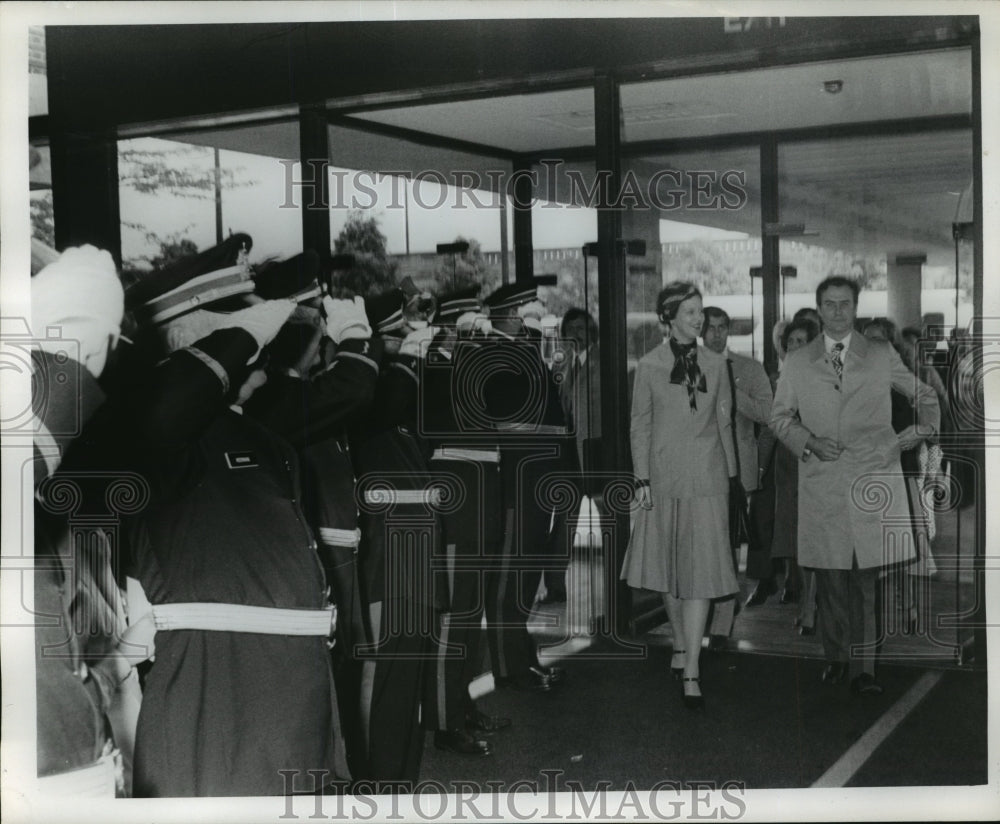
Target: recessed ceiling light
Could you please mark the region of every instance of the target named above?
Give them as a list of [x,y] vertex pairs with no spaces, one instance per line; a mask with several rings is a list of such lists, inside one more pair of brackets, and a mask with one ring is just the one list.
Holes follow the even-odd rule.
[[824,81],[823,86],[824,91],[830,94],[836,94],[840,93],[844,85],[843,80],[839,79]]

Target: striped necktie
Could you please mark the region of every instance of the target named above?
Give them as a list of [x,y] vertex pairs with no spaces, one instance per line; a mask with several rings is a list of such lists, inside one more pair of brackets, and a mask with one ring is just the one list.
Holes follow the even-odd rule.
[[843,369],[843,363],[841,355],[845,345],[841,342],[836,342],[832,348],[832,353],[831,362],[836,373],[838,379],[842,379]]

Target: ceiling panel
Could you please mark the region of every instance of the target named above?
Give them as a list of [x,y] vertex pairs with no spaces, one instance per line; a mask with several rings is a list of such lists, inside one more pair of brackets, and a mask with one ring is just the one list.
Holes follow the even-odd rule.
[[377,110],[354,114],[353,118],[412,129],[444,137],[455,138],[508,150],[528,152],[540,149],[570,146],[591,146],[594,142],[594,114],[593,89],[588,87],[535,94],[498,97]]
[[[622,100],[625,135],[628,141],[680,138],[725,133],[773,130],[942,115],[967,114],[971,111],[971,58],[968,49],[827,62],[648,82],[622,86]],[[842,83],[839,93],[827,93],[823,84],[834,81]]]
[[[971,56],[965,49],[826,62],[652,81],[622,86],[622,101],[625,137],[629,141],[668,139],[941,115],[966,114],[971,111]],[[562,147],[594,145],[594,106],[592,89],[582,89],[401,107],[356,113],[351,117],[510,150],[528,152]],[[842,91],[833,95],[824,90],[825,81],[842,80]]]

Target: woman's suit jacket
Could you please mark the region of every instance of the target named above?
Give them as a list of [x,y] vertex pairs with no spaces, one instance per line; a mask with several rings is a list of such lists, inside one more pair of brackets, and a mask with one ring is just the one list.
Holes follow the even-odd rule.
[[895,388],[914,401],[919,422],[938,431],[939,411],[935,392],[915,378],[889,343],[871,342],[855,331],[845,356],[843,378],[838,378],[826,350],[823,334],[788,356],[776,391],[771,423],[776,435],[800,459],[810,435],[837,440],[845,449],[836,461],[822,461],[813,454],[799,464],[798,560],[801,565],[825,569],[850,569],[855,552],[859,568],[872,568],[915,557],[906,490],[900,464],[900,451],[892,425],[890,388]]
[[663,498],[687,498],[728,494],[730,477],[736,475],[736,464],[731,431],[731,397],[725,358],[699,345],[697,349],[698,364],[705,378],[707,392],[697,392],[697,412],[690,410],[686,385],[669,383],[675,358],[668,342],[663,342],[639,361],[634,384],[631,419],[631,446],[636,478],[649,480],[654,501]]

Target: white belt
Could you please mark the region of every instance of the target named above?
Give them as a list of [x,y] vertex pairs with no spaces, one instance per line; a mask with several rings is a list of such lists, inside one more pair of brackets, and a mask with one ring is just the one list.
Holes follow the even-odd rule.
[[59,797],[116,798],[116,771],[115,754],[111,753],[104,756],[89,766],[39,778],[37,784],[40,793],[46,796]]
[[569,431],[567,427],[563,425],[540,424],[524,423],[498,423],[497,428],[501,431],[528,432],[537,434],[554,435],[568,435]]
[[459,448],[451,448],[445,447],[436,449],[431,456],[431,460],[463,460],[496,463],[499,463],[500,457],[498,449],[486,450]]
[[439,502],[441,493],[438,488],[411,490],[405,490],[382,488],[365,490],[365,504],[379,506],[391,504],[418,504],[435,505]]
[[317,636],[327,637],[333,632],[337,612],[333,606],[322,609],[290,609],[220,603],[169,603],[152,606],[152,613],[157,631],[190,630],[223,631],[278,635]]
[[325,527],[319,527],[320,538],[323,544],[328,546],[357,548],[359,544],[361,535],[360,529],[341,529]]

